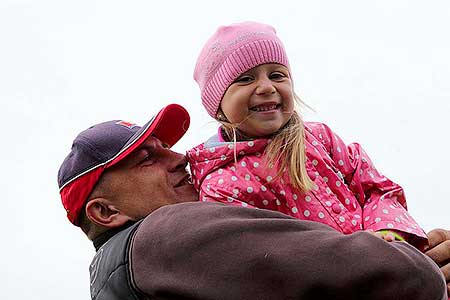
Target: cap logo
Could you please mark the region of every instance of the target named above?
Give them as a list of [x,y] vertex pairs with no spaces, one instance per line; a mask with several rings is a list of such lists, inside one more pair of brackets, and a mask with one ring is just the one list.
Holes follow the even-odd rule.
[[118,125],[119,125],[129,128],[127,129],[131,129],[137,126],[136,124],[125,121],[119,121],[115,123]]

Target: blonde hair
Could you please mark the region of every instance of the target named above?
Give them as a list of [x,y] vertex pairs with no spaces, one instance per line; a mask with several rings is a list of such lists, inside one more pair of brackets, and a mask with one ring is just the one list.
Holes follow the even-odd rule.
[[[305,193],[313,188],[314,184],[307,174],[306,167],[305,136],[303,121],[298,113],[294,110],[290,119],[285,126],[273,134],[271,142],[269,143],[264,152],[267,166],[277,166],[278,170],[276,176],[278,179],[286,170],[290,180],[290,184],[295,188]],[[222,128],[225,133],[228,140],[233,142],[251,139],[238,130],[238,127],[243,121],[238,124],[233,124],[227,121],[223,113],[219,110],[217,120],[222,124]],[[301,104],[307,106],[298,96],[294,94],[295,100]],[[234,147],[234,154],[236,162],[236,147]]]

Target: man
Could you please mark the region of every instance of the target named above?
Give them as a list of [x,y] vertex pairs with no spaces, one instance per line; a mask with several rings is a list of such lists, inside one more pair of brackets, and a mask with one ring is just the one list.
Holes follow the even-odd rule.
[[196,202],[198,196],[190,183],[184,156],[168,149],[183,136],[189,125],[189,115],[181,106],[173,104],[164,108],[142,128],[124,121],[111,121],[96,125],[79,134],[74,141],[71,152],[62,164],[58,176],[62,201],[70,221],[81,228],[94,243],[97,251],[90,268],[92,299],[354,299],[446,299],[445,281],[437,266],[428,258],[406,243],[388,243],[364,232],[345,236],[322,224],[297,220],[276,212]]

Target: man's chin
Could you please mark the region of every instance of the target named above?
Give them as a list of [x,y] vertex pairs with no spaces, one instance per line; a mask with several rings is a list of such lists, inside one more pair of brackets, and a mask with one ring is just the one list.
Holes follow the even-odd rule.
[[193,202],[198,201],[198,192],[197,192],[192,184],[185,184],[187,185],[180,186],[176,188],[177,199],[176,200],[177,203],[188,202]]

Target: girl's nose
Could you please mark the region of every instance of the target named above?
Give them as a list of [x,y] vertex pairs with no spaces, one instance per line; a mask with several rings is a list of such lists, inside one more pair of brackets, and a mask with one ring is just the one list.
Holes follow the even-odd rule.
[[267,94],[271,94],[275,93],[276,90],[272,83],[272,81],[268,78],[262,78],[257,81],[256,94],[261,95]]

